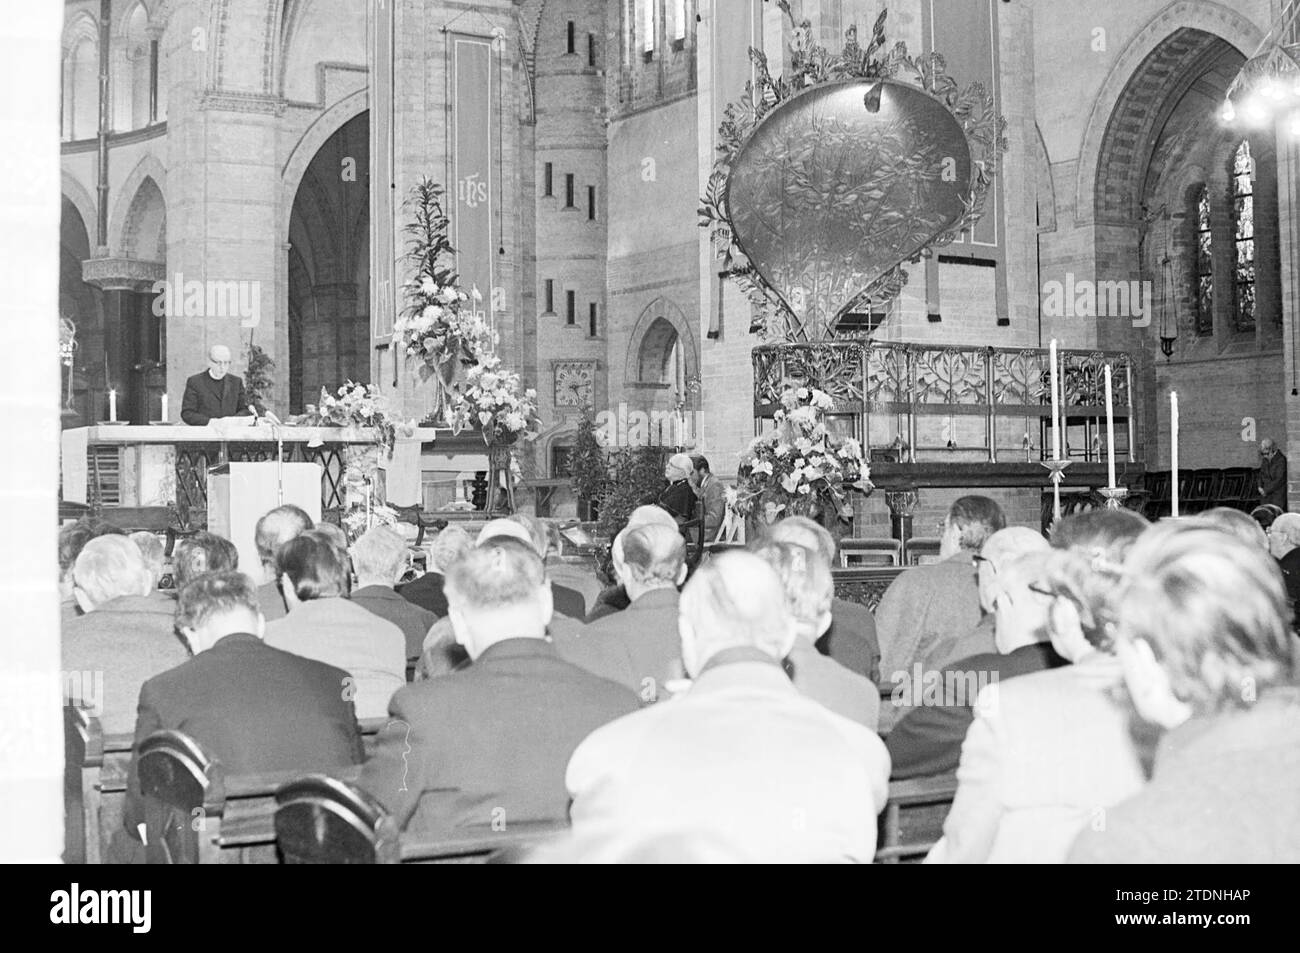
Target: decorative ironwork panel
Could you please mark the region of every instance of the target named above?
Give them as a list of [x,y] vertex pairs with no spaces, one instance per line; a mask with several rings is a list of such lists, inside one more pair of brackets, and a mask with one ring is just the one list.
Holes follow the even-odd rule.
[[998,404],[1029,405],[1050,404],[1050,376],[1049,359],[1043,351],[1032,349],[1019,350],[996,350],[993,355],[993,376],[994,402]]
[[303,444],[295,445],[301,455],[302,461],[318,463],[322,467],[321,498],[322,512],[343,508],[345,503],[343,481],[343,444],[325,444],[319,447],[310,448]]
[[888,567],[865,569],[833,569],[833,574],[835,596],[862,605],[874,613],[890,584],[903,571],[903,567]]
[[182,445],[176,446],[176,497],[178,516],[182,525],[191,527],[201,523],[206,527],[207,495],[207,472],[211,464],[209,455],[211,448],[205,445]]
[[916,383],[915,398],[918,403],[953,405],[975,405],[987,403],[987,351],[983,349],[943,348],[919,348],[914,351],[916,363]]
[[869,403],[909,403],[910,379],[910,349],[906,346],[883,347],[874,345],[868,350],[866,391]]
[[754,374],[755,402],[761,404],[773,404],[779,400],[784,378],[784,358],[785,348],[779,346],[755,347],[752,353]]
[[811,345],[792,345],[756,348],[754,353],[755,385],[755,400],[765,403],[777,403],[785,383],[815,387],[827,393],[839,408],[863,403],[865,395],[862,367],[864,346],[856,342],[836,342]]
[[1066,353],[1062,354],[1063,374],[1062,386],[1065,406],[1104,406],[1105,399],[1104,366],[1109,363],[1112,368],[1112,400],[1117,412],[1130,406],[1127,374],[1129,363],[1126,355],[1106,354],[1100,351],[1087,353]]

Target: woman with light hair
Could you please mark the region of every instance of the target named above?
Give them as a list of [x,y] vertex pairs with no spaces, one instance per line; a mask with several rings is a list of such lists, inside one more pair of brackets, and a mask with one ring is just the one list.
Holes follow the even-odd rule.
[[1190,863],[1300,862],[1300,688],[1296,683],[1287,594],[1277,564],[1256,546],[1196,521],[1159,524],[1142,536],[1130,552],[1116,596],[1114,634],[1124,678],[1122,700],[1135,724],[1152,726],[1158,734],[1151,782],[1140,794],[1106,813],[1104,829],[1087,829],[1073,845],[1072,862]]

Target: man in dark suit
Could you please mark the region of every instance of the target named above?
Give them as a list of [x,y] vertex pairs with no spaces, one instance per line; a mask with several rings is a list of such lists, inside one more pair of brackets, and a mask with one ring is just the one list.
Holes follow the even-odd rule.
[[447,604],[444,589],[444,572],[453,564],[473,545],[473,541],[465,530],[454,524],[443,528],[428,546],[430,568],[423,576],[397,587],[396,591],[406,600],[421,608],[431,612],[440,619],[447,616]]
[[513,538],[494,538],[471,550],[449,569],[445,583],[454,635],[474,661],[469,667],[400,689],[390,701],[390,722],[378,737],[375,751],[363,770],[360,785],[383,803],[403,829],[437,834],[460,828],[505,829],[516,823],[565,820],[569,801],[564,781],[565,768],[574,749],[593,729],[638,709],[637,697],[626,688],[590,674],[562,660],[544,635],[553,610],[542,561],[531,546]]
[[698,533],[698,524],[693,523],[697,503],[695,491],[690,481],[690,476],[693,470],[693,463],[688,455],[680,453],[672,455],[666,465],[664,475],[669,485],[658,495],[657,504],[671,514],[679,527],[685,533],[689,533],[692,525]]
[[255,528],[255,544],[262,567],[261,584],[258,589],[259,608],[264,618],[269,622],[284,618],[288,612],[285,597],[281,591],[275,560],[276,551],[289,541],[314,528],[312,519],[304,510],[292,504],[285,504],[271,510],[259,519]]
[[1260,442],[1261,463],[1258,472],[1258,487],[1261,505],[1274,504],[1284,511],[1288,510],[1287,461],[1285,455],[1278,450],[1272,439],[1266,438]]
[[214,418],[249,415],[253,398],[248,394],[240,377],[230,374],[231,352],[225,345],[214,345],[209,352],[209,368],[188,378],[182,402],[181,418],[185,424],[202,427]]
[[627,609],[607,616],[562,638],[552,632],[552,639],[562,658],[592,673],[627,686],[648,703],[665,696],[664,686],[668,681],[685,678],[678,627],[679,595],[677,587],[686,580],[685,542],[675,529],[653,523],[623,530],[615,539],[612,547],[615,569],[632,601]]
[[[344,688],[348,674],[340,669],[267,646],[262,640],[265,624],[259,613],[255,589],[247,575],[233,571],[208,573],[190,583],[179,595],[176,623],[194,650],[194,658],[145,682],[140,692],[135,734],[136,747],[154,731],[177,729],[192,737],[230,775],[297,769],[305,772],[363,761],[364,751],[353,704]],[[130,768],[124,824],[132,836],[144,816],[134,757]]]
[[404,572],[408,562],[406,540],[390,527],[379,525],[367,530],[350,549],[357,582],[351,593],[351,601],[402,629],[406,642],[406,656],[408,663],[420,657],[425,637],[438,618],[435,614],[416,605],[395,592],[394,583]]

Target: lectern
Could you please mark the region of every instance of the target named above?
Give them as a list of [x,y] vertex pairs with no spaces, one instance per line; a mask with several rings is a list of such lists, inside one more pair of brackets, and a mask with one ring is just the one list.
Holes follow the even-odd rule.
[[211,468],[208,473],[208,530],[232,540],[238,551],[240,570],[260,583],[262,579],[261,567],[255,544],[254,534],[257,521],[270,510],[283,503],[299,506],[317,523],[321,517],[321,466],[313,462],[288,462],[281,464],[270,462],[234,462]]

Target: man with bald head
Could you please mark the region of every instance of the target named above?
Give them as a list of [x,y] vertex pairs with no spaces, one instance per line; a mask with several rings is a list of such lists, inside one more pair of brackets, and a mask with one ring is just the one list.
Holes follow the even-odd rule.
[[992,534],[973,558],[977,569],[977,580],[980,605],[985,614],[975,626],[966,632],[954,632],[940,640],[925,660],[925,668],[938,670],[958,660],[996,651],[994,628],[996,587],[999,571],[1023,556],[1045,553],[1050,550],[1050,543],[1039,533],[1026,527],[1008,527]]
[[195,426],[207,425],[212,418],[250,415],[253,399],[246,390],[241,378],[228,372],[232,361],[229,347],[219,344],[212,346],[209,352],[209,364],[208,369],[188,378],[182,402],[181,418],[184,423]]
[[562,658],[597,675],[623,684],[637,692],[643,702],[654,702],[664,695],[665,682],[682,677],[678,626],[679,598],[678,588],[686,578],[685,543],[677,529],[653,522],[625,528],[614,540],[611,553],[614,566],[630,600],[628,608],[588,624],[573,637],[561,639],[554,631],[551,635]]
[[[616,585],[604,590],[598,596],[593,607],[587,615],[585,621],[589,624],[609,615],[626,609],[630,603],[625,587],[621,581]],[[649,504],[636,507],[629,516],[625,528],[629,529],[649,523],[675,528],[678,524],[668,511],[657,505]]]
[[292,504],[284,504],[269,511],[260,518],[255,527],[255,544],[262,567],[262,577],[258,590],[259,607],[267,622],[286,617],[288,605],[280,588],[279,574],[275,564],[275,554],[280,547],[305,532],[314,529],[313,521],[306,511]]
[[699,567],[681,595],[679,625],[684,666],[693,680],[690,689],[667,704],[654,705],[598,728],[574,752],[566,772],[574,834],[583,837],[676,834],[708,838],[738,848],[756,862],[872,862],[876,843],[877,817],[887,800],[888,754],[876,734],[801,694],[780,665],[790,652],[797,634],[780,579],[767,563],[750,553],[728,551]]

